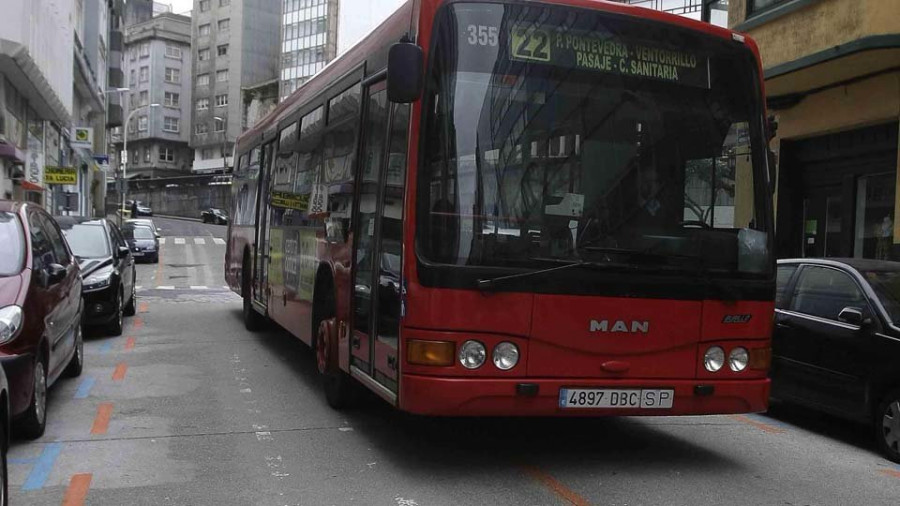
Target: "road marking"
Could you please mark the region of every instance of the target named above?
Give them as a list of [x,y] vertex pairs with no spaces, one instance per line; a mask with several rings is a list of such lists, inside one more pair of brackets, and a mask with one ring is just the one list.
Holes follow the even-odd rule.
[[218,238],[213,238],[213,240],[214,244],[218,245],[222,245],[222,246],[226,245],[226,241],[224,239]]
[[22,488],[24,490],[36,490],[42,488],[46,482],[57,458],[61,451],[63,444],[56,442],[46,445],[27,478]]
[[140,317],[135,317],[132,322],[133,330],[139,330],[143,327],[144,323],[143,319]]
[[201,237],[195,237],[194,239],[194,243],[197,245],[205,245],[205,239]]
[[122,362],[117,365],[112,376],[112,381],[120,381],[124,379],[126,374],[127,368],[128,367],[126,363]]
[[99,352],[102,354],[109,352],[111,348],[113,343],[112,340],[108,340],[101,346]]
[[112,403],[101,403],[98,407],[97,413],[91,429],[91,434],[98,435],[106,434],[113,409]]
[[167,286],[157,286],[156,289],[159,290],[174,290],[175,288],[176,287],[169,285],[165,285]]
[[189,288],[193,290],[205,290],[209,288],[207,286],[199,285],[191,285]]
[[767,433],[776,434],[781,434],[786,432],[785,430],[759,421],[754,420],[744,415],[730,415],[730,419],[731,418],[735,420],[755,427]]
[[160,238],[159,239],[159,243],[160,245],[164,245],[166,242],[166,238],[164,237]]
[[900,471],[888,469],[885,469],[880,471],[882,474],[896,478],[900,478]]
[[[149,305],[145,302],[143,302],[139,304],[139,313],[147,313],[149,309]],[[141,288],[143,287],[139,287],[137,288]]]
[[135,345],[135,338],[133,337],[128,337],[124,346],[124,351],[132,351]]
[[549,489],[561,498],[576,506],[586,506],[590,504],[587,500],[557,480],[549,474],[534,466],[524,466],[525,472],[531,477]]
[[81,474],[76,474],[71,477],[70,482],[63,499],[62,506],[82,506],[87,496],[92,478],[92,473],[85,473]]
[[83,378],[78,387],[74,396],[75,399],[83,399],[88,397],[89,393],[95,382],[95,378],[91,376],[87,376]]
[[175,237],[174,242],[176,245],[184,245],[185,243],[185,239],[183,238],[176,238]]

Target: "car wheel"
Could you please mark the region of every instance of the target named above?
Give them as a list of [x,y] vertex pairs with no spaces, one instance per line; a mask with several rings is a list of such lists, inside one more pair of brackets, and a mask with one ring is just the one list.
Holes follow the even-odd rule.
[[900,390],[895,390],[884,397],[877,411],[875,419],[875,428],[876,442],[881,452],[892,461],[900,463]]
[[107,325],[107,332],[113,336],[120,336],[123,332],[123,324],[124,306],[123,301],[124,297],[121,291],[120,291],[116,301],[116,313],[112,321]]
[[19,422],[19,429],[23,437],[30,439],[37,439],[43,435],[46,427],[47,375],[43,356],[40,356],[36,362],[33,371],[33,389],[30,403]]
[[8,467],[7,463],[8,441],[8,419],[5,418],[0,421],[0,455],[0,460],[3,460],[0,463],[0,506],[8,506]]
[[134,316],[136,313],[136,289],[134,283],[132,283],[132,287],[130,300],[125,306],[123,312],[124,316]]
[[160,263],[159,262],[159,255],[158,253],[154,255],[151,260],[151,263],[156,264]]
[[84,358],[83,334],[81,326],[79,325],[76,330],[75,350],[71,359],[64,372],[65,376],[72,378],[80,376],[83,370]]

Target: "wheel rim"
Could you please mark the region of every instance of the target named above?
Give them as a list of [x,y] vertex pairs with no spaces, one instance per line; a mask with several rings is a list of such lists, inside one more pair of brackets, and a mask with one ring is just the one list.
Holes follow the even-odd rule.
[[319,327],[319,330],[317,338],[316,354],[317,362],[317,367],[320,373],[324,374],[327,370],[328,358],[328,345],[327,326],[325,322],[322,322]]
[[118,302],[118,307],[117,318],[118,326],[121,328],[123,325],[123,307],[124,303],[123,302],[124,296],[120,295]]
[[83,363],[83,344],[84,346],[82,330],[79,326],[77,332],[78,332],[76,340],[76,360],[79,365]]
[[882,432],[885,445],[894,453],[900,452],[900,400],[893,400],[887,407],[884,413],[882,421]]
[[43,424],[46,410],[46,377],[44,373],[44,368],[43,363],[39,361],[35,367],[34,389],[35,411],[37,421],[41,424]]

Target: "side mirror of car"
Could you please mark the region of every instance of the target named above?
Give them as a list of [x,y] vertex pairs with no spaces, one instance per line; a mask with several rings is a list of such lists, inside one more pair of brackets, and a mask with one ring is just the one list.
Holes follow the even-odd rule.
[[161,235],[158,233],[156,233],[154,234],[157,239],[161,238]]
[[865,328],[872,325],[873,322],[871,318],[865,317],[860,309],[853,307],[845,307],[840,312],[838,316],[838,320],[844,323]]
[[47,281],[48,285],[52,285],[60,282],[66,277],[67,271],[65,267],[59,264],[55,263],[50,263],[46,269],[47,275]]
[[123,258],[127,256],[130,252],[130,249],[126,246],[119,246],[117,249],[117,253],[119,258]]

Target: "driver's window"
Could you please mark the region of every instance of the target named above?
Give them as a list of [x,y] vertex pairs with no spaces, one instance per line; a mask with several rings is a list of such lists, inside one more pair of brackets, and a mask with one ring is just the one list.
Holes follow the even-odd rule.
[[836,269],[818,266],[806,266],[801,272],[795,288],[794,295],[791,301],[790,310],[801,313],[837,321],[841,310],[847,307],[859,309],[864,315],[868,313],[866,299],[856,283],[849,275]]
[[37,213],[33,213],[29,215],[29,225],[31,240],[32,251],[33,271],[39,271],[45,269],[51,264],[57,262],[51,245],[45,230],[46,225]]

